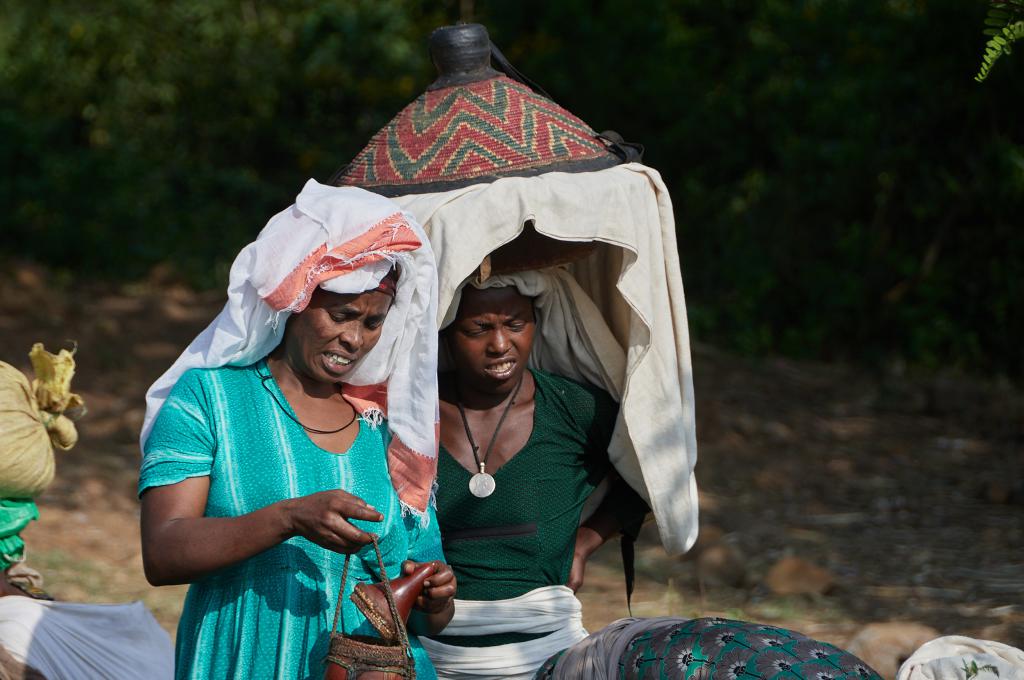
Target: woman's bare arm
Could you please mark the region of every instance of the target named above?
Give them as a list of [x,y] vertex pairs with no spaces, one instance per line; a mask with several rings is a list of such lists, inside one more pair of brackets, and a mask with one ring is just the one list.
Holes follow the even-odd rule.
[[592,554],[607,541],[623,532],[622,507],[618,507],[631,496],[636,501],[628,501],[631,506],[640,504],[640,512],[636,517],[638,524],[647,506],[618,474],[613,471],[608,478],[610,485],[609,491],[596,510],[577,530],[573,559],[567,584],[575,593],[582,586],[587,562]]
[[582,524],[577,531],[574,553],[567,586],[575,592],[582,586],[586,564],[590,556],[608,540],[619,534],[622,525],[615,516],[614,509],[605,500],[598,508],[589,519]]
[[141,524],[144,569],[149,582],[154,585],[189,583],[214,571],[240,562],[299,534],[326,548],[342,553],[353,553],[371,540],[370,535],[349,523],[347,519],[382,521],[382,515],[359,498],[340,490],[330,490],[298,498],[284,500],[239,517],[212,518],[203,516],[209,491],[209,477],[194,477],[172,485],[150,488],[143,494]]

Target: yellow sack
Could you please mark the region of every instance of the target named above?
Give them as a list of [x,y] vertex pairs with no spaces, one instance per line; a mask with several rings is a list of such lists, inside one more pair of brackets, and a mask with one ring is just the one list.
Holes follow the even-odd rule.
[[53,446],[66,450],[76,444],[78,435],[71,417],[78,418],[85,412],[81,397],[69,391],[75,365],[72,352],[62,349],[57,356],[48,352],[37,342],[29,354],[36,376],[31,384],[21,372],[9,364],[0,361],[0,498],[32,498],[39,495],[52,481],[54,474]]

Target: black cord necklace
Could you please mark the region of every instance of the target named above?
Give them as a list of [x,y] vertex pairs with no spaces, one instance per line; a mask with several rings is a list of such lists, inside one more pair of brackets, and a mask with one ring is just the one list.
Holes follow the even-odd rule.
[[294,416],[289,411],[280,401],[275,393],[267,384],[267,381],[274,379],[272,375],[260,375],[261,383],[287,417],[308,432],[322,435],[338,433],[350,427],[355,421],[357,417],[356,411],[353,407],[353,414],[350,420],[344,425],[336,429],[330,430],[322,430],[305,425]]
[[471,493],[478,498],[486,498],[494,492],[496,484],[493,476],[486,472],[486,463],[497,439],[501,428],[516,399],[525,375],[525,371],[520,377],[502,413],[483,458],[479,458],[479,447],[476,443],[471,431],[461,398],[456,378],[455,388],[458,408],[461,416],[467,438],[472,450],[474,459],[480,471],[472,475],[468,485]]

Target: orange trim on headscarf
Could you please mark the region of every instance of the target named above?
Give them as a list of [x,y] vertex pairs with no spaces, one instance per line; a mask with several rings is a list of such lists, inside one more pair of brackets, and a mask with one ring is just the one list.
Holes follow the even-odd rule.
[[[393,483],[401,501],[420,512],[426,511],[436,474],[439,442],[439,423],[435,423],[435,456],[432,458],[407,446],[393,433],[387,453],[388,467]],[[364,415],[376,410],[387,416],[387,384],[381,384],[361,386],[345,384],[343,390],[343,396],[359,413]]]
[[406,222],[401,212],[396,212],[379,222],[359,236],[328,251],[325,243],[321,245],[302,260],[264,300],[275,311],[301,312],[308,304],[313,290],[323,282],[387,258],[391,254],[416,250],[423,244]]
[[355,385],[345,384],[343,388],[343,397],[361,414],[377,409],[386,419],[387,415],[387,387],[385,383],[370,385]]
[[429,505],[431,492],[436,475],[438,458],[422,455],[407,446],[398,437],[393,437],[388,450],[388,465],[390,474],[401,501],[406,505],[424,513]]

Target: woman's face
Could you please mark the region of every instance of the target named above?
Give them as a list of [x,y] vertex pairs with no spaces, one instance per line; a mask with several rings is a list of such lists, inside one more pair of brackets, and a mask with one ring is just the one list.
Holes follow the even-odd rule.
[[385,318],[394,299],[385,292],[375,291],[344,295],[330,292],[317,288],[305,310],[289,317],[282,343],[284,357],[296,372],[319,382],[335,383],[344,381],[353,364],[373,348],[379,340]]
[[536,325],[531,298],[522,295],[513,287],[492,288],[479,290],[468,285],[463,291],[456,319],[444,333],[459,380],[484,393],[507,393],[515,387],[525,370],[532,346]]

